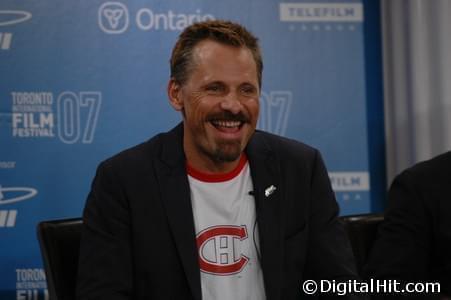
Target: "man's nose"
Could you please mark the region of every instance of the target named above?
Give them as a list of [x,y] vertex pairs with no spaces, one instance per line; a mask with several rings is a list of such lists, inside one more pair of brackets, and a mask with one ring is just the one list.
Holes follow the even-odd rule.
[[221,108],[225,110],[229,111],[234,114],[238,114],[242,109],[242,104],[240,100],[238,95],[236,93],[230,92],[223,98],[220,104]]

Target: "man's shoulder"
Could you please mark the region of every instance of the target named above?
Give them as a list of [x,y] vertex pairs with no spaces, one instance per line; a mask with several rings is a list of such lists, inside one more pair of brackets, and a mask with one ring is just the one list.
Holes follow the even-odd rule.
[[315,148],[302,142],[297,140],[263,131],[257,130],[254,135],[253,141],[258,147],[262,148],[266,147],[274,152],[279,154],[280,157],[299,157],[297,156],[306,157],[313,157],[318,155],[319,151]]
[[123,150],[119,152],[101,162],[101,165],[108,165],[119,168],[124,169],[133,168],[137,166],[142,166],[148,164],[152,158],[157,157],[161,143],[161,134],[158,134],[144,142],[139,144]]
[[446,182],[448,183],[451,178],[451,151],[437,156],[431,159],[418,163],[402,172],[398,177],[399,178],[414,181],[417,183],[426,182]]
[[167,132],[159,133],[144,142],[126,149],[114,155],[102,162],[104,164],[109,164],[127,166],[132,166],[134,167],[144,165],[151,162],[154,159],[160,157],[164,147],[171,149],[175,152],[180,139],[179,134],[179,128],[177,127]]

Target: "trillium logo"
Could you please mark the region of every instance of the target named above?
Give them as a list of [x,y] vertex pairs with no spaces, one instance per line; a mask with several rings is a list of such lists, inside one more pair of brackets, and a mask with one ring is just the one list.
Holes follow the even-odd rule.
[[212,14],[202,12],[200,8],[190,12],[169,10],[165,11],[155,11],[148,7],[136,8],[129,10],[125,3],[109,1],[102,4],[98,10],[98,24],[100,29],[107,34],[119,34],[123,33],[129,29],[136,29],[144,31],[156,31],[160,30],[167,31],[181,31],[192,23],[210,20],[216,19]]
[[99,7],[98,14],[98,20],[100,28],[105,32],[111,34],[116,34],[123,33],[128,28],[129,24],[129,15],[127,7],[123,4],[119,2],[106,2]]

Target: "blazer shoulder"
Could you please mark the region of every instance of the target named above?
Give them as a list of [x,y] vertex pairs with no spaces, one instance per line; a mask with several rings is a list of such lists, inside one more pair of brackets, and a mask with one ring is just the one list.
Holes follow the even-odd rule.
[[397,176],[397,180],[402,179],[412,181],[416,183],[439,182],[444,182],[448,183],[451,179],[451,151],[437,156],[429,160],[418,163],[411,167],[407,169]]
[[294,158],[301,158],[314,159],[319,155],[319,151],[315,148],[297,140],[289,138],[258,130],[254,133],[254,138],[258,144],[262,145],[267,148],[276,153],[279,157]]
[[143,163],[143,161],[149,160],[157,155],[161,146],[161,134],[157,134],[157,135],[142,143],[126,149],[108,158],[101,163],[104,164],[124,164]]

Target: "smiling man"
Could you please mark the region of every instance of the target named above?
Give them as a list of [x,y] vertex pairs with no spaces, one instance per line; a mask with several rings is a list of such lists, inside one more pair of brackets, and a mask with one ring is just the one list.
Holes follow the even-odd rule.
[[302,283],[307,280],[351,280],[356,278],[352,253],[342,226],[337,219],[338,209],[325,167],[317,150],[298,142],[256,130],[263,65],[257,39],[241,25],[225,21],[207,21],[189,26],[181,34],[173,50],[171,60],[171,77],[168,84],[168,97],[173,108],[181,113],[184,121],[169,132],[160,134],[103,162],[99,167],[83,213],[84,227],[81,243],[77,293],[78,299],[297,299],[302,296]]
[[[189,53],[190,60],[186,62],[180,62],[179,55],[187,54],[178,52],[186,51],[184,45],[179,45],[174,52],[171,62],[173,66],[174,73],[169,83],[168,91],[170,102],[175,109],[182,111],[184,119],[184,137],[183,141],[184,151],[188,162],[193,166],[201,170],[212,173],[219,172],[228,172],[234,168],[255,129],[258,117],[260,85],[256,62],[250,49],[245,47],[224,44],[213,39],[206,39],[199,42]],[[191,70],[188,78],[178,73],[176,67],[179,63],[188,64],[186,69]],[[258,53],[256,40],[249,40],[255,52]]]

